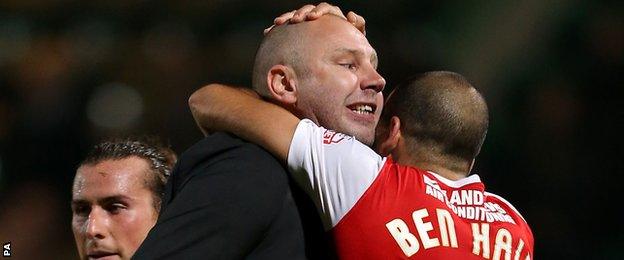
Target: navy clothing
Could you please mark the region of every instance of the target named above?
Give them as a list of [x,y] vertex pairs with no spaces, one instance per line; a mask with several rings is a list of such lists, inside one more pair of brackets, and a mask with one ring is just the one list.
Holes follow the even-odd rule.
[[291,194],[288,177],[284,169],[274,157],[258,146],[226,133],[215,133],[199,142],[182,154],[166,186],[161,213],[157,223],[134,255],[133,259],[305,259],[303,232],[299,215]]

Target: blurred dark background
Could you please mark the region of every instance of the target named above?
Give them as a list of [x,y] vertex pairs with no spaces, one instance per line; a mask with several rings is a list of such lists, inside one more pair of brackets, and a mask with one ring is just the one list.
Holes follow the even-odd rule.
[[[344,11],[353,10],[366,18],[368,38],[380,55],[380,70],[388,82],[387,91],[409,75],[430,70],[451,70],[465,75],[484,93],[491,109],[491,127],[476,168],[490,191],[507,198],[523,213],[535,232],[535,259],[623,259],[624,233],[618,196],[622,178],[622,110],[618,88],[623,88],[624,34],[624,6],[622,1],[529,0],[525,1],[413,1],[385,0],[336,2]],[[298,8],[307,2],[282,0],[261,2],[226,0],[206,1],[76,0],[2,0],[0,4],[0,242],[12,241],[14,257],[18,259],[76,259],[70,225],[70,190],[75,168],[90,147],[102,138],[135,134],[161,135],[179,154],[201,137],[187,108],[188,95],[209,81],[249,86],[252,60],[263,31],[278,14]]]

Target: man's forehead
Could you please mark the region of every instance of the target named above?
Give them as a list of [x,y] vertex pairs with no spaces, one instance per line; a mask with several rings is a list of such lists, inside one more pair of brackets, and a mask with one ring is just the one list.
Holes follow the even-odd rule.
[[125,179],[121,178],[115,179],[110,179],[106,181],[96,180],[87,178],[80,181],[77,178],[72,191],[72,201],[87,201],[98,202],[106,200],[129,198],[133,198],[145,192],[149,192],[148,187],[141,181],[137,179]]
[[121,177],[130,178],[136,176],[142,175],[145,171],[149,169],[149,164],[145,159],[135,156],[128,156],[130,157],[120,158],[106,159],[98,162],[81,165],[77,170],[77,176],[81,176],[84,178],[88,177],[93,178],[123,178]]
[[360,50],[367,53],[375,53],[375,51],[366,38],[363,33],[362,33],[350,23],[344,19],[331,15],[324,15],[315,23],[317,21],[305,22],[309,24],[308,29],[305,31],[310,33],[312,38],[317,38],[321,44],[339,44],[338,48]]
[[344,19],[336,16],[330,15],[325,15],[320,18],[314,21],[310,21],[303,23],[304,27],[300,27],[304,33],[309,33],[312,37],[317,38],[331,38],[335,35],[340,35],[341,37],[335,39],[349,38],[349,41],[356,39],[360,41],[366,42],[368,44],[367,40],[363,33],[358,30],[355,26]]
[[135,167],[141,165],[124,165],[122,161],[118,165],[108,163],[93,165],[82,165],[77,171],[73,187],[73,195],[76,196],[94,194],[105,196],[116,193],[128,193],[140,188],[144,188],[145,185],[142,185],[146,177],[145,167]]

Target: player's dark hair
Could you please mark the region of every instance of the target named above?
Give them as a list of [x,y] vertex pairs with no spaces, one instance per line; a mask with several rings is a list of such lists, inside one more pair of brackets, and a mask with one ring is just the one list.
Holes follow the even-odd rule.
[[479,92],[460,74],[444,71],[435,71],[417,75],[400,84],[389,97],[382,114],[382,123],[387,123],[391,116],[397,116],[401,121],[401,132],[408,142],[408,148],[417,154],[431,157],[420,159],[433,160],[433,163],[441,163],[452,169],[458,170],[461,165],[469,165],[479,152],[485,138],[489,121],[487,105]]
[[152,137],[113,139],[103,141],[95,145],[78,167],[85,165],[94,165],[107,160],[119,160],[134,156],[144,159],[148,163],[150,168],[149,175],[146,179],[146,185],[152,192],[154,199],[154,206],[157,212],[160,212],[161,198],[164,192],[164,187],[177,159],[176,154],[169,148],[161,143],[157,138]]

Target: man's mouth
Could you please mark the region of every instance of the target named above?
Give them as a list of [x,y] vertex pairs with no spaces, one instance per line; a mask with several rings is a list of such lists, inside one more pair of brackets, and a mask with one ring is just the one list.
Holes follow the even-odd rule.
[[352,112],[359,114],[365,115],[374,114],[376,109],[376,105],[372,104],[355,104],[347,106]]

